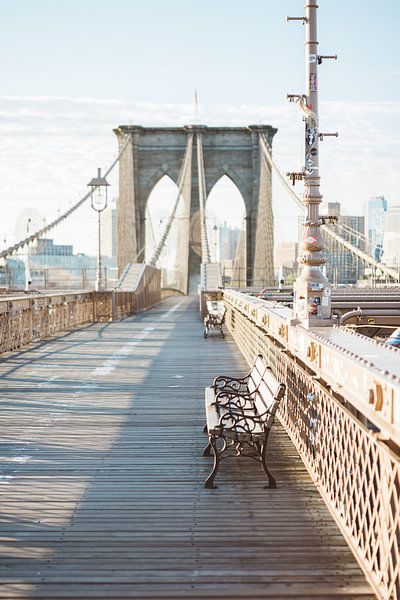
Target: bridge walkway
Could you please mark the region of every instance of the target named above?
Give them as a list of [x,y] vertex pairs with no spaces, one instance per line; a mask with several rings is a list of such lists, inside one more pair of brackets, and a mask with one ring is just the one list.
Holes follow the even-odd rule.
[[203,482],[210,469],[210,459],[201,456],[206,437],[203,432],[203,388],[220,372],[245,372],[248,367],[229,335],[225,341],[216,335],[203,340],[196,299],[172,298],[149,311],[117,323],[92,326],[2,357],[0,364],[1,381],[0,490],[2,497],[0,535],[0,599],[176,599],[332,598],[371,599],[375,597],[283,429],[278,424],[270,440],[270,464],[280,486],[275,490],[266,489],[260,465],[243,460],[222,463],[217,490],[204,490]]

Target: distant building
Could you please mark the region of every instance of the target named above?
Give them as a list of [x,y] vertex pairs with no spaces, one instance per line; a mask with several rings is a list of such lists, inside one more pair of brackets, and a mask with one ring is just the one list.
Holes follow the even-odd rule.
[[232,228],[228,226],[225,221],[224,225],[220,226],[220,260],[232,260],[235,258],[237,246],[240,238],[241,229],[237,228]]
[[3,263],[0,266],[0,287],[5,287],[13,289],[17,288],[23,288],[25,284],[25,266],[24,261],[17,258],[8,258],[1,262]]
[[[331,282],[335,284],[354,284],[364,276],[364,266],[361,260],[349,250],[348,250],[321,229],[325,249],[324,252],[326,259],[326,275]],[[337,216],[341,224],[345,226],[344,230],[337,225],[328,225],[332,230],[337,232],[344,239],[362,250],[365,250],[365,242],[363,237],[365,230],[365,220],[363,216],[355,216],[341,215],[340,210],[340,203],[334,202],[327,205],[327,214],[331,216]],[[301,226],[299,239],[301,240],[303,227]]]
[[388,207],[387,200],[382,196],[374,196],[364,203],[365,227],[369,248],[368,247],[369,252],[376,260],[380,261],[382,255],[382,251],[384,232],[384,222]]
[[38,238],[36,248],[34,253],[37,255],[56,256],[73,256],[73,245],[55,245],[53,239],[43,238]]
[[282,267],[292,268],[295,266],[298,248],[298,244],[295,242],[283,242],[276,245],[275,256],[275,262],[276,268]]
[[116,257],[117,253],[117,214],[116,201],[113,201],[103,212],[101,216],[101,237],[102,255],[110,257]]
[[400,268],[400,206],[391,206],[385,215],[384,224],[383,249],[383,260],[386,265],[396,268]]

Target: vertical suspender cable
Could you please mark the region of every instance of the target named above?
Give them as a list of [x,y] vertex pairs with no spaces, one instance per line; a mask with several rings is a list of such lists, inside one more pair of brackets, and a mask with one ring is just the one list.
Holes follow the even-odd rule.
[[200,207],[201,238],[201,243],[202,263],[211,263],[211,257],[209,241],[207,231],[205,214],[206,192],[205,178],[203,154],[202,137],[201,133],[197,131],[197,152],[198,174],[199,203]]
[[171,213],[166,224],[162,235],[153,253],[149,262],[150,265],[154,266],[158,260],[170,232],[171,228],[178,206],[182,193],[182,189],[190,159],[192,154],[193,140],[193,134],[190,132],[188,136],[188,140],[182,165],[178,180],[178,193]]

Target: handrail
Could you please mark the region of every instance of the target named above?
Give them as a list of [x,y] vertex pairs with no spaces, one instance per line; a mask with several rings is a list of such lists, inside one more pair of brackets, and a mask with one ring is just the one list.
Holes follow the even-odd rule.
[[[292,319],[288,308],[257,300],[239,292],[224,291],[223,296],[227,309],[226,325],[250,365],[258,354],[262,354],[279,380],[287,382],[287,395],[280,408],[278,416],[301,456],[328,507],[380,600],[400,600],[400,556],[398,550],[400,530],[400,378],[392,371],[383,371],[364,356],[355,354],[333,341],[342,335],[355,342],[365,338],[342,328],[329,328],[331,335],[305,329]],[[365,354],[382,351],[388,359],[387,364],[398,365],[398,351],[367,339],[371,347]]]

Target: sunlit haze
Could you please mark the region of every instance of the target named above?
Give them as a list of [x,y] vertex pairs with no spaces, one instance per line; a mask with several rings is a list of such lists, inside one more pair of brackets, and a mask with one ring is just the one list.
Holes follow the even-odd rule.
[[[47,222],[83,195],[98,166],[107,167],[117,155],[117,141],[112,129],[121,124],[182,125],[195,121],[194,90],[198,92],[200,121],[207,125],[245,125],[261,122],[279,128],[273,144],[274,156],[282,172],[302,169],[302,116],[295,105],[286,103],[286,92],[304,92],[304,29],[300,23],[286,23],[286,15],[303,15],[303,2],[291,0],[276,2],[261,0],[190,1],[88,0],[38,0],[0,1],[0,48],[3,59],[0,106],[1,148],[1,199],[3,206],[0,239],[10,241],[20,212],[35,208]],[[398,2],[386,0],[376,18],[377,4],[371,0],[350,2],[321,0],[319,11],[319,40],[322,53],[338,53],[339,61],[325,61],[320,70],[320,108],[321,130],[339,132],[339,137],[321,143],[321,189],[325,200],[341,202],[344,214],[361,214],[363,202],[375,194],[383,194],[391,204],[399,204],[400,157],[399,45],[397,28],[400,10]],[[276,239],[296,239],[298,209],[274,179],[273,195]],[[217,199],[213,201],[213,217],[237,224],[241,214],[223,185]],[[73,226],[83,230],[94,216],[88,209]],[[118,169],[110,177],[112,198],[118,196]],[[362,27],[362,38],[354,33]]]

